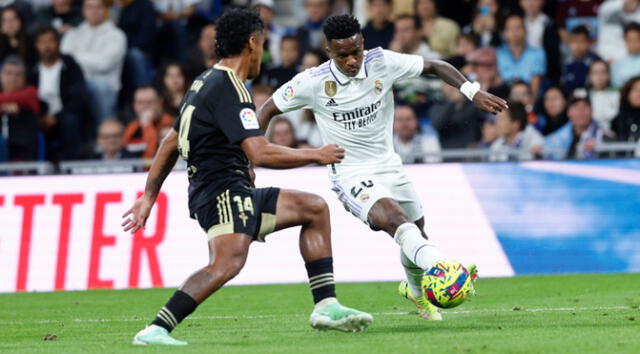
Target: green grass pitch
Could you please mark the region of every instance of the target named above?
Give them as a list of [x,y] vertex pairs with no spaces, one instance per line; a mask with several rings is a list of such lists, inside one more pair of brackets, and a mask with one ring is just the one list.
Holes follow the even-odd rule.
[[418,318],[409,302],[397,295],[397,283],[342,283],[337,285],[338,294],[344,304],[374,313],[374,324],[365,333],[314,332],[307,323],[312,303],[306,284],[226,287],[209,299],[174,332],[175,337],[191,343],[185,348],[134,347],[130,343],[133,335],[149,321],[172,293],[173,289],[4,294],[0,296],[0,352],[114,353],[151,351],[156,352],[277,353],[564,353],[640,353],[640,274],[533,276],[497,279],[480,279],[477,283],[478,296],[457,308],[444,312],[445,320],[441,322],[428,322]]

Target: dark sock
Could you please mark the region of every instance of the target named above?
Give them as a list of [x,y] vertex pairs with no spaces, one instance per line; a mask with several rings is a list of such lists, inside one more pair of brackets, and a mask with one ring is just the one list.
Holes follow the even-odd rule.
[[305,264],[309,279],[310,286],[314,299],[314,303],[317,303],[326,298],[332,297],[336,297],[333,273],[332,257],[328,257],[313,261]]
[[195,310],[198,305],[192,297],[181,290],[177,290],[170,299],[165,306],[161,309],[152,323],[152,324],[160,326],[170,332],[185,318]]

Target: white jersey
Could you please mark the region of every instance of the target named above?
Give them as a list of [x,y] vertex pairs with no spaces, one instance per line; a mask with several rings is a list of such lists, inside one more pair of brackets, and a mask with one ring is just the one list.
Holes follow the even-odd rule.
[[396,81],[419,76],[423,72],[424,60],[421,56],[401,54],[391,51],[378,48],[365,52],[362,66],[356,77],[350,77],[341,73],[332,60],[298,74],[290,81],[279,88],[273,95],[274,103],[280,111],[285,112],[300,109],[309,109],[313,111],[324,144],[337,144],[345,149],[345,157],[342,162],[331,167],[333,177],[351,175],[366,170],[373,172],[382,169],[401,165],[401,159],[394,151],[393,140],[394,101],[392,87]]

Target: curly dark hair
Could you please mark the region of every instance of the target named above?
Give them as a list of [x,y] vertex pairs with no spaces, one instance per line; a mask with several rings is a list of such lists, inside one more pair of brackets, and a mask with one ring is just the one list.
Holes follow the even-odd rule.
[[264,24],[256,12],[238,9],[234,9],[226,12],[217,20],[216,25],[217,29],[216,40],[216,55],[220,58],[226,58],[239,55],[246,46],[251,35],[264,30]]
[[323,26],[323,31],[328,42],[334,39],[343,39],[348,38],[356,34],[361,33],[361,28],[360,24],[356,18],[350,15],[347,14],[343,15],[332,16],[328,18]]

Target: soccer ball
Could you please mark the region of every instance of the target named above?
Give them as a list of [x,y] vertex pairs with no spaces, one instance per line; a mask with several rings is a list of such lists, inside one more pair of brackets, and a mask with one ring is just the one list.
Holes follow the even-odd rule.
[[472,283],[472,277],[468,270],[462,265],[455,261],[442,261],[437,263],[425,272],[422,281],[422,288],[425,295],[432,304],[440,308],[452,308],[461,304],[471,295],[475,293]]

